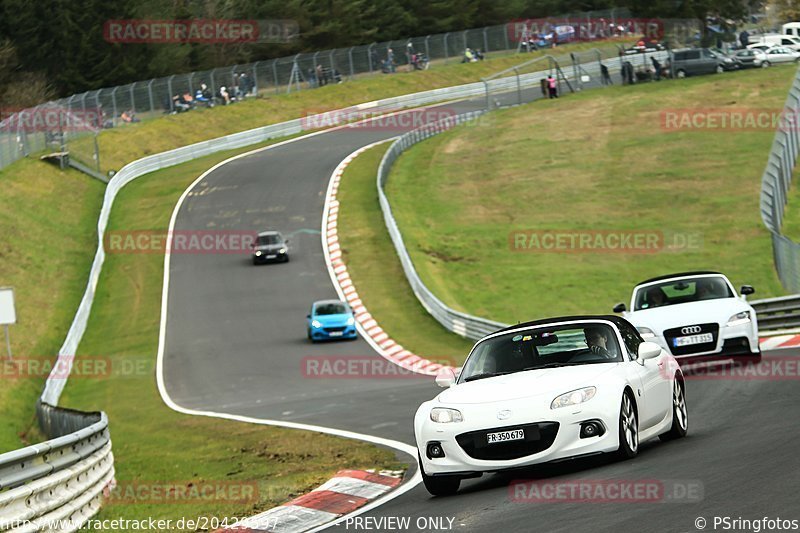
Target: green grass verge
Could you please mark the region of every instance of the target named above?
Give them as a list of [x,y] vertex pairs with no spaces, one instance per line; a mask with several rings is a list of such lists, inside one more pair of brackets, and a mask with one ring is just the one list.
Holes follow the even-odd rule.
[[73,170],[62,171],[52,165],[31,159],[25,159],[0,172],[0,277],[0,286],[14,287],[18,323],[9,327],[14,363],[6,361],[5,340],[0,346],[0,404],[4,413],[0,420],[0,454],[41,440],[35,424],[34,404],[44,384],[44,372],[26,363],[53,357],[61,345],[82,296],[96,245],[96,224],[104,190],[102,183]]
[[[615,302],[628,300],[633,283],[655,275],[691,269],[717,269],[727,273],[735,284],[753,283],[762,297],[781,294],[782,290],[773,268],[770,238],[759,216],[760,181],[774,131],[667,131],[662,126],[662,111],[686,108],[730,108],[781,109],[796,69],[790,67],[744,72],[586,92],[556,101],[544,101],[494,113],[481,124],[463,127],[423,142],[401,156],[388,182],[388,194],[417,271],[430,289],[453,308],[508,323],[550,315],[609,311]],[[564,230],[663,231],[666,236],[691,234],[700,239],[699,246],[647,254],[613,253],[550,253],[514,250],[508,238],[516,230]]]
[[397,255],[385,227],[376,192],[376,175],[378,164],[390,143],[386,143],[370,149],[360,155],[346,168],[341,180],[337,197],[340,203],[338,231],[343,257],[351,277],[366,308],[388,334],[411,352],[442,362],[462,362],[472,345],[469,341],[447,331],[426,312],[413,293],[407,282]]
[[[270,93],[229,106],[217,106],[211,109],[200,109],[187,113],[172,115],[102,131],[98,137],[103,171],[118,170],[125,164],[147,155],[232,133],[302,117],[309,114],[332,110],[369,101],[454,85],[477,82],[480,78],[552,51],[548,50],[522,54],[506,55],[475,63],[463,64],[455,62],[439,66],[426,71],[410,72],[400,69],[396,74],[364,77],[340,84],[330,85],[316,89],[277,95]],[[594,42],[563,45],[555,51],[557,55],[598,47],[610,47],[614,44]],[[86,137],[70,143],[70,150],[85,155],[93,153],[93,138]]]
[[[228,501],[225,497],[185,504],[112,502],[103,508],[100,518],[176,518],[199,516],[242,516],[282,503],[291,497],[315,487],[341,468],[400,468],[392,452],[359,442],[305,432],[176,414],[163,404],[157,390],[153,371],[157,352],[164,256],[156,254],[110,254],[106,258],[89,324],[79,350],[78,359],[100,356],[111,360],[111,368],[141,368],[145,370],[111,375],[96,379],[70,379],[61,404],[83,410],[103,409],[110,418],[118,481],[125,492],[132,482],[145,486],[166,483],[182,486],[221,481],[248,488],[254,483],[258,488],[256,501],[241,503]],[[117,198],[109,223],[109,231],[135,228],[166,231],[172,210],[183,190],[202,172],[217,163],[245,149],[218,154],[150,174],[127,185]]]

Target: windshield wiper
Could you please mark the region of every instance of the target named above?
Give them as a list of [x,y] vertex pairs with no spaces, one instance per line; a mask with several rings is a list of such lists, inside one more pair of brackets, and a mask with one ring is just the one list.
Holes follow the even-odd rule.
[[499,372],[497,373],[487,372],[485,373],[475,374],[468,377],[462,381],[467,382],[486,378],[493,377],[508,374],[512,372]]
[[549,368],[553,368],[567,366],[574,366],[584,364],[580,362],[551,362],[540,366],[536,366],[524,368],[523,371],[542,369]]

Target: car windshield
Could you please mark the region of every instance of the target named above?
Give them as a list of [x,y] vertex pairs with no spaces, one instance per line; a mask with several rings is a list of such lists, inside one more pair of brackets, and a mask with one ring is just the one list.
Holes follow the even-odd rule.
[[616,330],[607,324],[598,322],[594,323],[578,324],[574,323],[560,326],[543,326],[515,331],[485,340],[477,344],[467,359],[459,378],[459,382],[467,382],[495,376],[525,371],[565,366],[600,363],[619,362],[623,360],[618,346]]
[[729,298],[734,296],[727,282],[721,277],[682,278],[678,280],[670,280],[640,288],[636,293],[634,311],[711,299]]
[[348,312],[346,307],[343,303],[335,302],[317,304],[315,308],[315,315],[325,315],[344,314]]
[[257,245],[261,246],[266,245],[276,245],[281,243],[281,239],[280,235],[276,234],[270,234],[266,235],[262,235],[258,236],[257,241]]

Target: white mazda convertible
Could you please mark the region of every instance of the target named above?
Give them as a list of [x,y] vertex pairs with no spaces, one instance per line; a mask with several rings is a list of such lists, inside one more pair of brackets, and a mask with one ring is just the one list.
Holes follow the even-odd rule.
[[689,428],[683,376],[674,358],[657,344],[645,341],[628,321],[618,316],[588,316],[548,319],[512,326],[487,336],[474,345],[458,377],[451,372],[437,376],[437,384],[448,389],[419,407],[415,417],[415,434],[424,484],[432,495],[455,494],[462,479],[497,471],[581,456],[611,452],[625,459],[638,455],[639,442],[659,436],[663,439],[684,436]]
[[623,303],[614,307],[614,312],[620,313],[635,326],[645,340],[657,343],[678,359],[710,359],[737,356],[744,360],[755,361],[760,359],[759,338],[756,313],[745,297],[754,293],[753,287],[746,285],[742,286],[738,295],[727,277],[717,272],[689,272],[654,278],[640,283],[633,289],[630,311]]

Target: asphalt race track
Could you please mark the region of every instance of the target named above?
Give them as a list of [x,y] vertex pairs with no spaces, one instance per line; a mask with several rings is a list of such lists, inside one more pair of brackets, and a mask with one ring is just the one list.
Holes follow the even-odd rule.
[[[290,238],[291,263],[254,267],[248,256],[227,254],[175,254],[171,257],[164,367],[165,385],[173,401],[185,408],[304,423],[358,432],[413,444],[412,418],[418,404],[438,393],[431,378],[381,379],[317,379],[304,376],[303,358],[310,356],[357,356],[379,358],[363,340],[313,345],[306,340],[304,318],[312,301],[336,297],[324,262],[319,232],[325,193],[330,175],[342,159],[361,146],[400,134],[397,130],[344,128],[271,148],[219,167],[194,188],[178,212],[175,230],[247,230],[278,229]],[[371,517],[411,517],[410,529],[416,531],[416,517],[454,518],[453,529],[468,531],[696,531],[695,518],[704,517],[711,531],[714,517],[800,519],[797,430],[800,413],[800,389],[796,380],[690,379],[687,383],[690,435],[681,441],[643,443],[638,458],[622,463],[603,457],[571,461],[464,481],[460,493],[452,497],[432,499],[421,485],[365,515]],[[668,486],[672,479],[701,493],[691,503],[664,497],[664,501],[625,503],[522,503],[512,501],[508,482],[519,479],[654,481]],[[784,350],[764,356],[797,357],[800,350]],[[478,108],[481,102],[449,105],[459,111]]]

